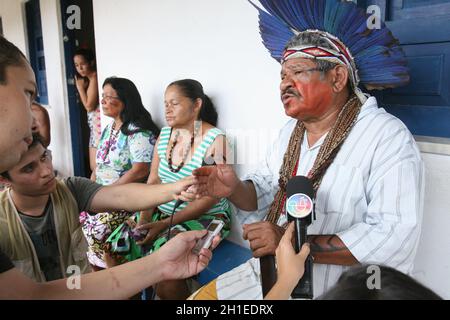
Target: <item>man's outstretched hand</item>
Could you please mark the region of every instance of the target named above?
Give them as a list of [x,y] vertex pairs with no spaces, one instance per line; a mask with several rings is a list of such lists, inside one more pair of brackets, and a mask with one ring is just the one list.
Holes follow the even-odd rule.
[[199,182],[197,178],[193,176],[188,176],[174,183],[173,184],[174,192],[173,196],[175,200],[180,200],[186,202],[190,202],[196,200],[202,196],[197,192],[198,188],[198,184]]
[[208,196],[218,198],[224,198],[228,197],[233,193],[240,181],[236,174],[231,165],[223,164],[219,164],[215,166],[205,166],[197,169],[193,171],[193,175],[197,178],[199,183],[196,187],[197,188],[196,193],[202,196]]

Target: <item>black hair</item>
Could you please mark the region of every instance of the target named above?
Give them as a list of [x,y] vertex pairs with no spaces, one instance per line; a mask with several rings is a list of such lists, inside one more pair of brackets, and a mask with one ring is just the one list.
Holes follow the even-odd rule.
[[80,48],[75,51],[74,57],[78,55],[83,56],[83,57],[91,66],[93,70],[96,70],[96,61],[94,53],[91,49],[84,48]]
[[368,271],[369,266],[364,265],[353,268],[342,274],[335,286],[326,293],[317,299],[320,300],[442,300],[442,298],[409,276],[392,268],[384,266],[378,266],[380,271],[380,288],[369,289],[368,284],[369,278],[372,274]]
[[177,86],[181,91],[183,96],[188,97],[193,103],[197,99],[202,99],[202,104],[199,115],[199,119],[208,123],[214,126],[217,126],[218,114],[215,107],[210,99],[204,92],[201,83],[196,80],[190,79],[185,79],[181,80],[175,81],[168,85],[168,87],[173,86]]
[[24,54],[13,44],[7,40],[7,39],[0,35],[0,85],[7,85],[6,72],[6,68],[10,66],[24,66],[28,63],[26,58]]
[[[40,144],[45,148],[46,148],[44,144],[41,136],[37,133],[33,133],[32,136],[32,143],[28,146],[28,150],[39,144]],[[1,173],[0,174],[1,176],[6,179],[11,180],[11,178],[8,171],[6,171]]]
[[110,77],[105,80],[102,86],[110,85],[116,92],[119,98],[124,103],[124,108],[120,115],[123,124],[121,128],[121,132],[126,135],[129,135],[146,130],[150,130],[155,136],[159,135],[160,130],[156,124],[154,123],[150,113],[145,108],[138,90],[134,83],[128,79],[116,77]]

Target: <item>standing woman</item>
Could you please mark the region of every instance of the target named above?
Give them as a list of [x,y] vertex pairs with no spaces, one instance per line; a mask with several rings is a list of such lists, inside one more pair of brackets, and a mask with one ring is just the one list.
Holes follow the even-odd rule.
[[[74,62],[77,73],[75,77],[76,85],[80,100],[87,113],[88,124],[90,132],[89,143],[89,158],[90,168],[93,173],[95,170],[95,161],[97,148],[101,132],[101,118],[99,104],[99,98],[97,74],[94,53],[89,49],[78,49],[74,56]],[[91,176],[91,180],[95,180],[95,176]]]
[[[193,170],[202,166],[202,162],[211,157],[217,162],[225,160],[226,151],[226,139],[224,133],[216,128],[218,115],[208,96],[204,94],[202,85],[196,80],[186,79],[173,82],[167,88],[165,94],[165,113],[168,126],[163,128],[157,142],[148,184],[157,184],[174,182],[192,174]],[[178,207],[173,218],[171,231],[172,235],[189,230],[199,230],[206,229],[211,221],[215,219],[222,220],[225,224],[221,235],[223,239],[229,233],[231,218],[231,209],[228,200],[205,197],[188,204],[184,203]],[[150,253],[157,250],[167,242],[167,232],[171,222],[171,216],[176,201],[172,201],[143,212],[139,221],[140,229],[148,230],[147,236],[142,243],[151,245]],[[157,294],[162,299],[186,299],[193,290],[192,283],[189,278],[188,280],[165,281],[157,285]]]
[[31,110],[34,118],[32,130],[34,134],[35,133],[39,134],[43,145],[46,149],[50,145],[51,139],[51,130],[49,114],[46,108],[41,105],[35,101],[31,104]]
[[[96,161],[96,182],[102,185],[116,185],[137,182],[145,182],[149,174],[153,153],[154,146],[160,130],[154,123],[150,114],[143,105],[140,94],[133,82],[127,79],[113,77],[105,80],[101,102],[104,115],[113,119],[112,123],[108,124],[103,131],[99,143]],[[111,257],[106,241],[114,230],[134,213],[124,211],[103,213],[92,215],[82,212],[81,219],[83,229],[89,245],[88,257],[93,269],[97,270],[111,266],[116,263]]]

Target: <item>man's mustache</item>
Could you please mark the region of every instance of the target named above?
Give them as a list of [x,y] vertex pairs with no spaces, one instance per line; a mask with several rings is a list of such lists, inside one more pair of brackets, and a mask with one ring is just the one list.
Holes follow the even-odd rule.
[[282,91],[281,93],[281,97],[282,99],[284,95],[289,94],[287,95],[292,95],[297,97],[301,96],[300,95],[297,90],[296,90],[293,88],[287,88],[287,89]]

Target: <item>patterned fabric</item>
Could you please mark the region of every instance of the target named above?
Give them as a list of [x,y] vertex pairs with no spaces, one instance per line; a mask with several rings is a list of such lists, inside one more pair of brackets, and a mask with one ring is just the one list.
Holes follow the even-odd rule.
[[99,143],[99,141],[101,134],[101,116],[100,109],[98,106],[94,111],[88,112],[87,111],[87,115],[88,125],[90,130],[89,147],[93,148],[97,148]]
[[119,227],[122,223],[132,215],[132,213],[125,211],[118,211],[116,212],[109,212],[92,215],[86,212],[82,212],[80,215],[80,222],[83,227],[83,232],[87,240],[89,248],[87,253],[89,261],[92,265],[103,268],[107,267],[103,257],[104,252],[110,250],[106,244],[106,240],[115,229]]
[[290,47],[286,49],[283,54],[282,63],[293,58],[305,58],[322,60],[344,65],[348,68],[353,89],[357,87],[359,82],[359,77],[353,57],[348,49],[339,39],[328,33],[317,30],[309,30],[309,32],[314,32],[320,35],[322,39],[328,43],[335,50],[323,47],[304,45],[300,46]]
[[[193,170],[201,167],[207,151],[218,135],[224,135],[223,132],[216,128],[210,129],[204,138],[202,142],[195,151],[191,159],[177,174],[170,171],[167,160],[166,153],[171,134],[171,127],[166,127],[161,130],[160,139],[157,152],[159,156],[160,162],[158,170],[159,177],[162,183],[171,183],[191,175]],[[186,221],[180,224],[174,225],[172,234],[174,235],[180,232],[191,230],[201,230],[206,228],[212,220],[217,219],[224,221],[225,225],[221,232],[222,238],[225,238],[229,233],[231,222],[232,209],[227,199],[221,199],[218,203],[196,220]],[[158,221],[171,216],[176,201],[174,199],[173,201],[160,205],[152,217],[152,221]],[[167,240],[166,237],[167,231],[166,229],[159,238],[152,244],[151,252],[160,248]],[[175,213],[185,208],[189,204],[183,203],[177,209]]]
[[[152,132],[148,131],[139,132],[129,136],[124,135],[121,131],[116,138],[110,139],[111,135],[111,123],[103,131],[98,147],[97,154],[96,182],[103,185],[111,185],[132,168],[133,163],[151,163],[156,137]],[[79,218],[83,226],[83,231],[87,239],[89,246],[88,257],[91,264],[103,268],[107,268],[103,258],[103,253],[109,249],[105,243],[111,233],[133,214],[132,212],[121,211],[115,212],[99,213],[95,215],[90,215],[84,211]]]
[[100,140],[96,160],[97,164],[96,175],[96,182],[103,185],[110,185],[116,181],[129,170],[132,168],[133,163],[151,163],[155,143],[157,138],[152,132],[148,131],[139,132],[126,137],[121,131],[117,136],[110,141],[112,124],[110,124],[103,130]]
[[125,221],[117,228],[113,231],[106,241],[109,252],[113,253],[114,258],[118,261],[122,262],[133,261],[140,258],[144,255],[145,248],[137,244],[137,241],[144,239],[146,234],[141,231],[135,229],[138,221],[139,221],[139,212],[130,217]]

